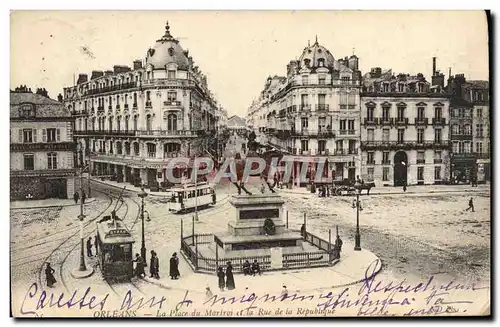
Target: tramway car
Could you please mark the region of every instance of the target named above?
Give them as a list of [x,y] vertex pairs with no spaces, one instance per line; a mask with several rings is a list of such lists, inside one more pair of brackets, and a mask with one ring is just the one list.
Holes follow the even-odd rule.
[[188,211],[197,208],[203,208],[216,203],[216,196],[215,191],[208,182],[200,182],[196,185],[193,183],[183,185],[182,187],[177,188],[173,188],[170,190],[172,194],[169,203],[169,210],[178,213]]
[[132,278],[133,274],[133,263],[132,246],[134,240],[129,231],[118,217],[106,216],[97,223],[97,241],[99,249],[99,263],[102,274],[105,279],[124,280]]

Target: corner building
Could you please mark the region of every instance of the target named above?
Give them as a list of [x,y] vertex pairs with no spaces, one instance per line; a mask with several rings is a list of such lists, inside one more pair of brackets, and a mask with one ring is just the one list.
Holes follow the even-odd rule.
[[394,75],[391,70],[382,72],[381,68],[373,68],[364,77],[363,85],[361,119],[362,128],[361,133],[361,144],[363,168],[362,176],[366,179],[375,181],[376,185],[391,186],[434,184],[442,184],[450,179],[450,157],[451,145],[449,137],[450,119],[449,115],[450,95],[444,91],[444,75],[439,73],[434,69],[432,86],[421,73],[414,76],[403,74]]
[[[146,187],[167,187],[166,171],[169,160],[175,157],[191,157],[204,155],[211,151],[207,146],[207,140],[216,134],[218,112],[221,108],[208,88],[206,77],[195,64],[188,51],[183,50],[178,40],[171,35],[168,22],[164,34],[147,52],[144,66],[141,60],[134,61],[133,70],[126,66],[114,66],[113,71],[93,71],[89,81],[87,74],[80,74],[76,85],[64,89],[65,105],[76,115],[75,132],[81,153],[80,164],[89,160],[92,174],[98,175],[137,185],[146,184]],[[191,169],[189,165],[174,168],[173,174],[178,177]]]
[[[361,73],[358,69],[359,60],[355,55],[336,60],[330,51],[318,43],[317,38],[315,43],[306,47],[298,60],[292,60],[287,66],[287,77],[276,76],[267,80],[263,91],[249,110],[254,127],[261,133],[265,130],[267,142],[278,149],[294,156],[295,161],[293,172],[297,185],[304,184],[297,179],[303,164],[309,165],[310,178],[317,168],[317,164],[302,162],[302,156],[308,159],[323,157],[326,161],[322,176],[341,180],[347,178],[354,180],[361,169],[360,154],[359,148],[360,144],[360,107]],[[265,128],[260,122],[265,121]]]

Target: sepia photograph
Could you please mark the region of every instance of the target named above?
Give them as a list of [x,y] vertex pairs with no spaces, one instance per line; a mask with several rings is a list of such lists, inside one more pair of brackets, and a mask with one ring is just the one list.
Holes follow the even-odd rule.
[[16,318],[188,318],[491,317],[492,189],[491,32],[492,16],[487,10],[459,11],[280,10],[276,11],[87,11],[13,10],[10,14],[10,245],[10,316]]

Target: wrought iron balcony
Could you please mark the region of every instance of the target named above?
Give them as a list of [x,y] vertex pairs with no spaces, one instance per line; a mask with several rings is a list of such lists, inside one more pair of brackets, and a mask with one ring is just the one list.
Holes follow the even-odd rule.
[[102,88],[92,89],[84,91],[84,95],[92,95],[115,91],[124,90],[137,87],[137,83],[135,82],[128,82],[130,83],[126,83],[110,86],[104,87]]
[[128,110],[129,109],[129,105],[128,104],[124,104],[124,110]]
[[379,118],[373,117],[367,117],[365,118],[364,119],[364,125],[374,125],[378,124]]
[[361,142],[361,150],[394,150],[409,149],[407,150],[416,149],[451,149],[451,141],[443,141],[439,142],[437,141],[425,141],[421,143],[414,141],[369,141],[365,142]]
[[392,125],[393,123],[393,119],[389,117],[383,117],[379,119],[379,124],[382,125]]
[[391,160],[382,160],[382,165],[390,165],[391,164]]
[[311,105],[309,104],[301,104],[300,106],[299,104],[300,111],[309,111],[311,109]]
[[425,164],[425,159],[417,159],[416,162],[418,164]]
[[398,125],[408,125],[409,119],[410,118],[402,117],[399,117],[395,118],[395,124]]
[[146,101],[145,106],[147,108],[152,108],[152,102],[150,101]]
[[172,101],[168,100],[170,101],[164,101],[163,104],[165,106],[181,106],[181,101],[174,100]]
[[442,163],[443,160],[440,158],[434,158],[434,162],[435,164],[439,164]]
[[420,125],[427,126],[428,124],[428,118],[420,117],[416,117],[414,120],[415,125]]
[[325,111],[329,110],[329,104],[317,104],[316,106],[316,110],[319,111]]
[[432,124],[435,125],[446,125],[446,118],[432,118]]

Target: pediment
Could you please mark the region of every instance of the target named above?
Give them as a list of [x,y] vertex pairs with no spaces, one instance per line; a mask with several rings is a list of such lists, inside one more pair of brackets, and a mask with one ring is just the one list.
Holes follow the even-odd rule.
[[400,102],[395,105],[398,107],[407,107],[407,104],[403,102]]
[[418,107],[427,106],[427,104],[423,102],[420,102],[415,105]]
[[366,105],[364,106],[369,107],[376,107],[376,103],[372,101],[370,101],[364,104]]
[[381,106],[382,108],[387,107],[385,108],[390,107],[393,105],[389,102],[386,101],[382,103]]
[[432,105],[435,106],[439,106],[443,107],[445,105],[443,103],[439,102],[436,103]]

